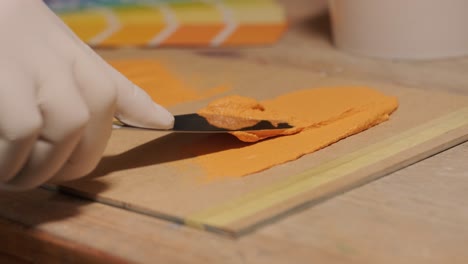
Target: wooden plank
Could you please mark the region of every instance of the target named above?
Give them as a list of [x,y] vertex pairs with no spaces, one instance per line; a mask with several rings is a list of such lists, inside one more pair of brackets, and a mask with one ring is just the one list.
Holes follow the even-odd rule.
[[[397,85],[361,80],[346,79],[311,73],[305,70],[275,65],[259,65],[253,62],[235,61],[226,62],[218,59],[197,56],[185,51],[161,51],[156,54],[145,54],[144,59],[155,59],[175,70],[190,83],[191,76],[196,76],[196,83],[204,87],[224,81],[233,87],[232,93],[256,97],[262,99],[297,89],[323,86],[362,85],[373,87],[399,98],[401,105],[390,121],[301,159],[244,178],[210,182],[202,182],[196,178],[196,168],[181,173],[177,165],[192,157],[181,154],[186,144],[204,139],[204,135],[170,135],[148,131],[116,131],[112,136],[105,159],[90,178],[66,184],[64,190],[111,205],[179,223],[187,223],[193,226],[224,234],[239,235],[285,212],[302,204],[319,200],[376,178],[466,140],[467,131],[466,120],[467,112],[461,109],[468,106],[468,98],[434,91],[426,92]],[[253,205],[260,211],[250,211],[244,215],[229,214],[229,219],[209,216],[211,211],[229,207],[235,200],[241,200],[271,186],[286,182],[309,169],[340,158],[365,147],[370,147],[391,136],[400,137],[386,145],[401,141],[415,141],[398,136],[413,129],[424,134],[427,129],[422,126],[434,119],[458,111],[458,120],[454,127],[446,128],[442,121],[438,134],[426,136],[415,147],[405,143],[381,160],[377,159],[356,169],[358,173],[341,171],[346,177],[341,177],[334,182],[315,185],[306,190],[288,195],[265,208]],[[178,105],[170,109],[175,113],[194,112],[208,100]],[[119,53],[118,58],[139,57],[138,53]],[[224,70],[219,74],[212,74],[220,68]],[[227,212],[241,212],[226,209]],[[155,149],[168,150],[160,152]]]

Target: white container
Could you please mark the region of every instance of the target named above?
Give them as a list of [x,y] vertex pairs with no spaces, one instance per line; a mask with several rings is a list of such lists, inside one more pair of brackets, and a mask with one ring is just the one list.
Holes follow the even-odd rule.
[[397,59],[432,59],[468,55],[468,0],[329,0],[329,4],[334,42],[338,48],[356,54],[374,57]]

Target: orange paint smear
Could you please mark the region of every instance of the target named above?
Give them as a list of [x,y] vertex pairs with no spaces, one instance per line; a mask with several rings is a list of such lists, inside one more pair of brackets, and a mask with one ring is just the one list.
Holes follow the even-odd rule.
[[224,92],[229,90],[227,86],[222,86],[206,89],[190,86],[166,67],[162,64],[154,60],[138,59],[126,59],[124,60],[112,60],[108,61],[110,64],[137,85],[146,91],[154,101],[166,107],[174,106],[174,105],[207,98]]
[[294,123],[303,128],[298,134],[277,137],[255,143],[235,142],[234,138],[228,138],[224,135],[216,135],[188,146],[186,150],[199,155],[190,161],[199,165],[209,179],[232,177],[240,177],[265,170],[274,166],[297,159],[306,154],[319,150],[347,137],[367,129],[389,119],[390,114],[398,108],[398,100],[394,97],[385,95],[373,89],[365,87],[338,87],[336,88],[321,88],[300,90],[261,102],[265,109],[291,117]]

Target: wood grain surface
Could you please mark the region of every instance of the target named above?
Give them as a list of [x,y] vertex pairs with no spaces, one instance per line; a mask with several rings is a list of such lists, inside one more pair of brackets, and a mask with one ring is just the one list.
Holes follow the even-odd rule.
[[[40,189],[22,193],[0,193],[0,251],[5,253],[0,258],[37,263],[112,262],[145,263],[347,263],[467,263],[468,224],[468,144],[465,143],[378,180],[301,211],[239,239],[229,239],[124,210]],[[274,64],[313,71],[320,74],[410,86],[425,91],[440,91],[468,95],[468,58],[420,62],[384,61],[353,56],[334,49],[330,43],[327,18],[323,13],[323,3],[310,1],[281,1],[287,6],[292,28],[279,44],[266,48],[249,48],[238,50],[196,50],[192,52],[206,56],[217,56],[228,63],[230,56],[239,56],[243,60]],[[102,54],[131,52],[110,49]]]

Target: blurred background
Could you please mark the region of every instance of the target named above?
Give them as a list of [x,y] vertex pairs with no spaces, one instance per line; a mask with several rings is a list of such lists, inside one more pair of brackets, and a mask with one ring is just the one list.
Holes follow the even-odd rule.
[[79,0],[72,1],[53,0],[45,1],[65,22],[81,38],[90,45],[94,47],[119,47],[126,46],[149,47],[200,47],[270,45],[278,41],[288,28],[288,19],[281,2],[273,0],[221,0],[217,1],[187,0]]

